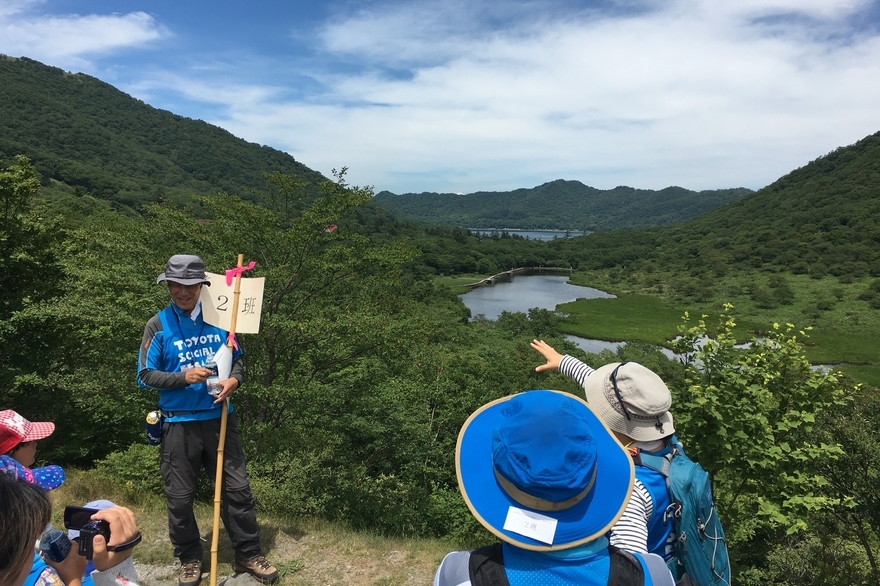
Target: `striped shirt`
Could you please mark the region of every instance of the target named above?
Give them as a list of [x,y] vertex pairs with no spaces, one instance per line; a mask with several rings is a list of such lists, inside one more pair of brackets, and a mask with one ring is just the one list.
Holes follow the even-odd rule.
[[[653,499],[644,484],[636,477],[631,496],[626,508],[620,518],[611,530],[611,544],[632,553],[648,553],[648,524],[654,512],[654,506]],[[559,364],[559,372],[583,387],[587,377],[596,371],[575,357],[568,355],[564,355]],[[662,448],[664,441],[656,442],[634,442],[632,445],[648,451],[652,451]]]

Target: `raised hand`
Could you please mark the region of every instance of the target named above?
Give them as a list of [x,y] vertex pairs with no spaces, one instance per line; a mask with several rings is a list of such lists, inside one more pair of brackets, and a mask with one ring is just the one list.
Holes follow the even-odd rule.
[[543,372],[549,370],[558,370],[559,365],[563,355],[559,354],[554,348],[542,340],[536,340],[531,341],[530,346],[542,355],[547,360],[546,364],[537,366],[535,369],[536,372]]

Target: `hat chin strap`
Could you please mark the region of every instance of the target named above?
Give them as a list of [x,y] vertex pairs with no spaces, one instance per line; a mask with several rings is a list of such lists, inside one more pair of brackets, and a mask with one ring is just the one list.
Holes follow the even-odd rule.
[[499,473],[497,469],[494,469],[495,478],[504,491],[513,499],[520,504],[531,509],[542,511],[557,511],[567,509],[575,505],[583,499],[592,489],[596,479],[597,467],[594,467],[590,480],[585,489],[578,494],[564,501],[556,502],[536,497],[521,490]]

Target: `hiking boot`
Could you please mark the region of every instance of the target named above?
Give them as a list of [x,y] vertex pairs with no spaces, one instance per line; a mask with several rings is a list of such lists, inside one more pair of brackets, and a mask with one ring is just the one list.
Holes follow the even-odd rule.
[[192,560],[187,562],[181,562],[181,566],[179,572],[179,577],[178,582],[179,586],[196,586],[201,582],[202,569],[200,560]]
[[233,563],[233,572],[238,573],[248,573],[256,580],[261,583],[272,583],[278,580],[279,575],[277,569],[268,562],[265,557],[261,555],[257,555],[245,561],[237,560]]

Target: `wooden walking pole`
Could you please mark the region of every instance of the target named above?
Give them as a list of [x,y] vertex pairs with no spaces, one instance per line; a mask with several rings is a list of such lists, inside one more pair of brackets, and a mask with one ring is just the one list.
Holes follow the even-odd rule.
[[[220,433],[218,445],[215,481],[213,520],[211,555],[210,586],[216,586],[217,577],[220,511],[224,465],[224,450],[226,435],[229,404],[228,396],[224,402],[221,412]],[[237,271],[235,277],[231,322],[227,344],[228,348],[232,353],[236,328],[241,282],[241,271]],[[238,254],[237,268],[241,268],[243,264],[243,254]]]

